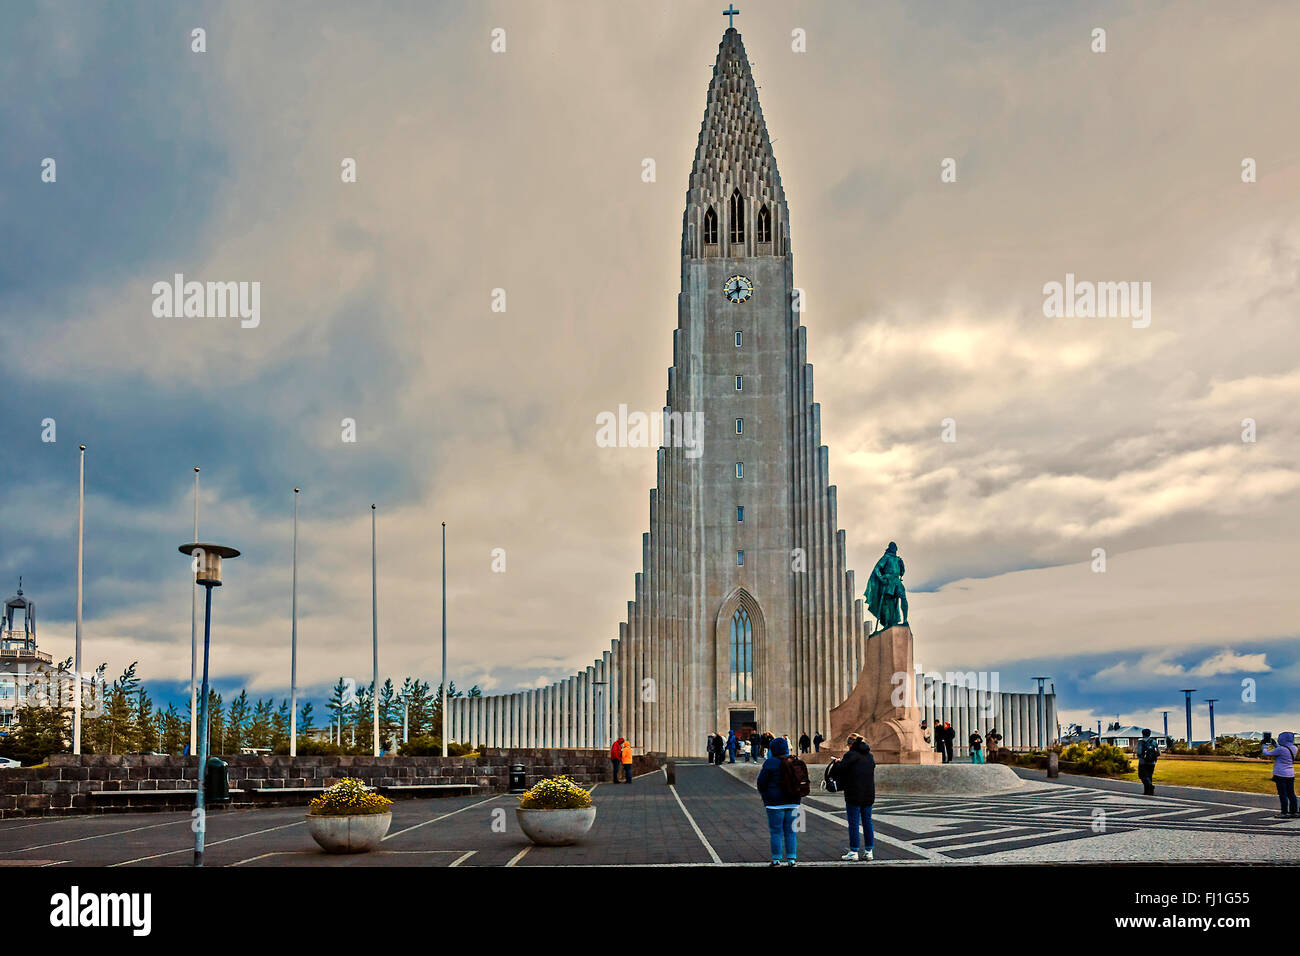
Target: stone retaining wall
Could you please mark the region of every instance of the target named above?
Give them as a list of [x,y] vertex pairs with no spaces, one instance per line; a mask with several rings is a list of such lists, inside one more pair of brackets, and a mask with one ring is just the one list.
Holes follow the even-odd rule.
[[[315,794],[308,789],[326,787],[345,777],[356,777],[375,787],[418,786],[436,784],[472,784],[485,794],[505,792],[509,785],[509,767],[517,763],[525,765],[528,787],[547,777],[567,775],[585,787],[610,778],[611,766],[606,752],[598,750],[521,749],[488,749],[476,757],[268,756],[243,755],[226,757],[234,806],[285,805],[308,802]],[[194,793],[168,793],[195,789],[197,758],[144,755],[65,755],[51,755],[48,768],[0,770],[0,818],[98,812],[183,809],[194,805]],[[636,755],[633,770],[637,774],[656,769],[664,762],[661,754]],[[125,797],[91,798],[94,792],[128,793]]]

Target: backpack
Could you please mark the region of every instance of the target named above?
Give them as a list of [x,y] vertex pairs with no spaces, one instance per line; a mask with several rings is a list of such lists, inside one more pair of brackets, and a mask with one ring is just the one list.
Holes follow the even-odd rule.
[[1138,756],[1139,763],[1153,763],[1157,761],[1159,756],[1159,748],[1157,743],[1153,740],[1149,738],[1144,738],[1139,741]]
[[786,757],[781,759],[780,776],[781,790],[784,796],[792,802],[796,802],[810,794],[811,790],[806,763],[797,757]]
[[839,759],[835,758],[828,763],[825,769],[822,782],[822,789],[827,792],[839,792],[839,784],[835,776],[838,770]]

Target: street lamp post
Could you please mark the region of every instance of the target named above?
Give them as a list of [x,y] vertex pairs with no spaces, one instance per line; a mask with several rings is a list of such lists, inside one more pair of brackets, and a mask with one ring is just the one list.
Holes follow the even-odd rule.
[[442,756],[448,756],[448,739],[450,724],[447,712],[447,679],[446,666],[447,644],[446,588],[446,525],[445,520],[442,524],[442,624],[441,663],[442,670],[441,683],[441,720]]
[[378,757],[380,753],[379,708],[379,644],[377,620],[377,568],[376,545],[376,505],[372,503],[372,658],[373,668],[372,699],[373,745],[374,756]]
[[74,754],[81,755],[82,723],[83,710],[81,681],[82,651],[83,566],[84,552],[83,548],[84,534],[84,456],[86,447],[83,443],[80,447],[78,528],[77,561],[77,584],[74,669],[76,684],[76,690],[74,700],[74,728],[73,732]]
[[293,559],[291,605],[291,690],[290,711],[289,754],[291,758],[296,756],[297,722],[297,622],[296,604],[297,592],[297,552],[298,530],[298,506],[300,489],[295,487],[294,492],[293,535]]
[[1045,705],[1045,681],[1050,680],[1050,675],[1030,678],[1038,682],[1037,694],[1038,698],[1038,716],[1039,744],[1046,751],[1048,744],[1046,737],[1047,731],[1047,723]]
[[1186,743],[1189,750],[1192,748],[1192,705],[1190,695],[1195,692],[1195,689],[1182,689],[1179,691],[1185,694],[1186,726]]
[[[189,754],[194,755],[197,750],[198,722],[198,702],[197,698],[198,674],[197,601],[198,585],[192,581],[191,588],[192,603],[191,624],[191,701]],[[199,481],[200,468],[194,465],[193,526],[193,541],[198,541]]]
[[240,556],[238,550],[225,546],[196,542],[192,542],[178,547],[181,553],[194,556],[192,566],[195,573],[195,583],[205,587],[205,608],[200,707],[200,729],[196,789],[194,866],[202,867],[206,826],[205,790],[210,731],[208,725],[209,665],[212,589],[221,586],[222,559]]
[[1217,739],[1215,729],[1214,704],[1220,699],[1214,698],[1206,699],[1209,709],[1210,744],[1213,749],[1217,744]]

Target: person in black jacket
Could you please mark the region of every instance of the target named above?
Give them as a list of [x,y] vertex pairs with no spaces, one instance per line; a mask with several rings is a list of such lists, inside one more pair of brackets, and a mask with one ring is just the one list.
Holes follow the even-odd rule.
[[849,734],[849,750],[834,766],[834,776],[838,789],[844,794],[849,834],[849,849],[840,859],[847,861],[873,861],[874,833],[872,821],[872,808],[875,797],[875,761],[870,747],[860,734]]
[[811,739],[805,730],[800,736],[798,740],[799,752],[802,754],[808,753],[811,746]]
[[950,722],[945,721],[942,728],[939,732],[942,739],[943,751],[943,763],[949,763],[953,761],[954,751],[954,744],[956,733]]

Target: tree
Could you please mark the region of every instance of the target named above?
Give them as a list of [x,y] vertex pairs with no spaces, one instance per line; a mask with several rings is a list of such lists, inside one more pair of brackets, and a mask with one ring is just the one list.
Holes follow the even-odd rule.
[[349,719],[354,708],[354,699],[350,698],[348,685],[344,678],[340,677],[333,689],[328,705],[333,715],[333,719],[338,730],[338,742],[342,744],[342,729]]
[[264,701],[260,699],[256,700],[248,730],[247,739],[247,746],[260,749],[270,747],[272,734],[272,722],[274,717],[273,706],[273,698],[269,698]]
[[30,765],[42,763],[52,754],[70,752],[72,708],[25,706],[17,710],[18,725],[8,737],[0,739],[0,755],[19,760],[22,764]]
[[241,690],[240,694],[231,704],[226,718],[225,737],[222,753],[238,753],[240,749],[247,745],[250,710],[248,698],[246,690]]
[[416,680],[413,684],[408,705],[408,733],[409,737],[425,736],[429,734],[432,723],[433,709],[429,682]]
[[302,735],[314,729],[314,710],[312,701],[307,700],[300,709],[297,725],[297,729],[300,735]]
[[223,708],[223,697],[214,690],[210,689],[207,710],[207,719],[209,734],[209,753],[225,753],[226,720]]
[[178,712],[174,703],[169,702],[166,711],[162,713],[159,719],[162,729],[162,735],[163,751],[170,754],[180,754],[188,742],[188,728]]
[[280,706],[276,711],[272,719],[272,738],[271,745],[274,750],[284,749],[287,753],[290,727],[290,711],[288,699],[282,699]]

